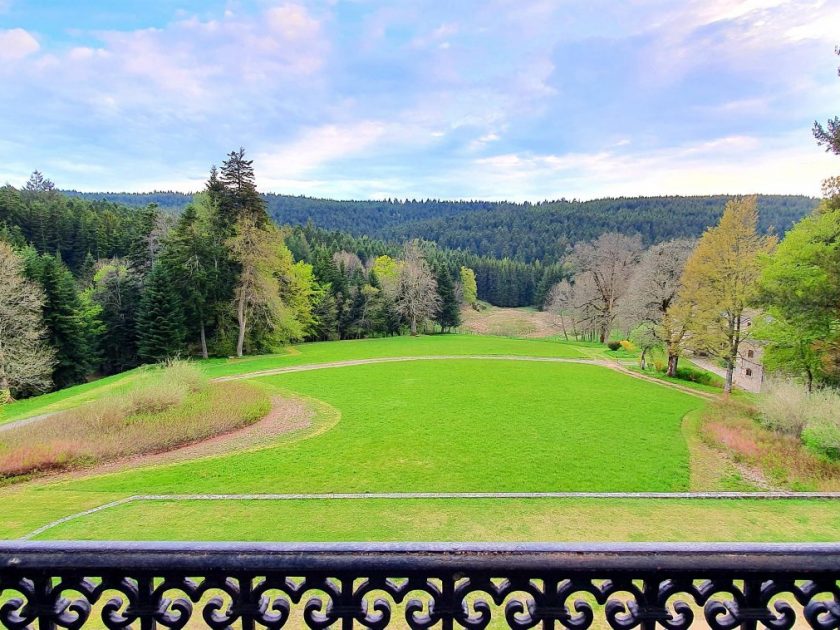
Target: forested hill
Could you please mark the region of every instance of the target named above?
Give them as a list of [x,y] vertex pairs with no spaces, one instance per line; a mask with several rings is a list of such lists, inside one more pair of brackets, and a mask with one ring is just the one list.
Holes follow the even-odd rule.
[[[522,203],[467,201],[341,201],[272,194],[265,194],[270,215],[280,224],[302,225],[310,221],[322,228],[396,241],[412,238],[424,238],[447,248],[461,249],[481,255],[525,261],[542,260],[549,263],[560,259],[569,243],[594,239],[602,233],[612,231],[641,235],[646,244],[682,237],[696,237],[719,220],[729,196],[607,198],[582,202],[565,200],[535,203]],[[817,199],[802,196],[759,195],[760,229],[766,231],[772,229],[781,234],[816,206]],[[165,209],[177,209],[185,206],[192,197],[188,194],[168,192],[138,193],[77,193],[72,191],[68,194],[138,206],[154,203]]]

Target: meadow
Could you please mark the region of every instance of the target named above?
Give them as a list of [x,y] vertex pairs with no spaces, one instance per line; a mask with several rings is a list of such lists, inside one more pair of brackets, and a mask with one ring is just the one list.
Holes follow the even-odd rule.
[[[50,476],[0,488],[0,537],[18,538],[59,519],[136,495],[213,495],[355,493],[580,492],[628,492],[751,489],[748,485],[721,485],[719,471],[713,470],[706,487],[697,488],[698,471],[705,464],[697,435],[686,430],[687,420],[708,404],[705,398],[608,367],[597,349],[548,340],[529,340],[463,335],[302,344],[281,355],[201,362],[199,366],[210,378],[245,378],[274,399],[295,400],[312,411],[307,423],[236,451],[166,463],[135,462],[130,466]],[[446,540],[825,540],[840,535],[840,512],[828,501],[593,499],[310,499],[294,501],[226,499],[212,500],[134,500],[54,525],[37,537],[57,539]],[[29,415],[88,402],[98,391],[92,384],[27,409]],[[100,384],[103,394],[123,384]],[[390,358],[395,362],[357,363]]]

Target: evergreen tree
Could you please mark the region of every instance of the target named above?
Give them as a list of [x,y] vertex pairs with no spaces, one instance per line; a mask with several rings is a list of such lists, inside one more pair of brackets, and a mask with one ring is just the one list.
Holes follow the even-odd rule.
[[[244,217],[253,221],[257,227],[263,227],[268,221],[265,202],[257,190],[252,160],[245,160],[245,149],[241,148],[228,154],[228,159],[224,161],[222,165],[220,181],[223,187],[223,191],[220,196],[219,212],[226,225],[233,226]],[[210,184],[219,185],[208,182],[208,190]]]
[[138,356],[146,362],[155,362],[178,356],[183,350],[185,330],[183,309],[174,285],[166,267],[162,264],[156,264],[149,274],[141,300],[137,318]]
[[48,340],[51,346],[56,349],[56,363],[53,369],[52,379],[57,389],[84,382],[86,377],[93,369],[96,359],[94,340],[90,338],[91,333],[96,327],[95,323],[85,319],[95,318],[95,314],[89,311],[83,312],[75,280],[60,258],[46,254],[41,256],[30,249],[26,255],[26,268],[28,277],[40,284],[44,292],[43,317],[48,333]]
[[94,277],[92,298],[101,309],[100,317],[104,325],[105,329],[100,339],[100,349],[103,371],[108,374],[120,372],[134,367],[138,364],[136,318],[140,295],[139,283],[135,274],[131,272],[125,262],[117,259],[102,265]]
[[451,329],[460,326],[461,322],[459,305],[455,295],[454,286],[449,273],[443,268],[439,268],[436,277],[438,294],[440,298],[440,307],[434,319],[441,327],[442,332],[446,332]]

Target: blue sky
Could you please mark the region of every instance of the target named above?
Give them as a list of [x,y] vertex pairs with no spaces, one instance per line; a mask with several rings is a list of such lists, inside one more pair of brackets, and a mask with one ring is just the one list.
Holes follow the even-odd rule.
[[840,0],[424,0],[202,1],[0,0],[0,181],[19,186],[36,167],[62,187],[90,190],[200,189],[211,164],[220,162],[229,150],[243,145],[254,160],[261,190],[339,198],[467,198],[531,200],[629,195],[732,193],[818,193],[822,178],[840,173],[840,158],[823,153],[810,136],[812,122],[840,114],[840,82],[833,47],[840,42]]

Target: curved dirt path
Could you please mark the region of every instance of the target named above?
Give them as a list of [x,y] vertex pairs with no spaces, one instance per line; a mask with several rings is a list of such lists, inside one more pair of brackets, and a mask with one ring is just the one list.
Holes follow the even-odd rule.
[[255,423],[166,451],[133,455],[103,462],[90,467],[42,474],[31,480],[37,483],[47,481],[51,483],[62,482],[87,477],[119,472],[129,469],[177,463],[184,461],[239,452],[245,452],[271,446],[277,438],[290,433],[310,428],[318,411],[314,402],[301,397],[285,397],[277,396],[272,398],[272,406],[268,414]]
[[270,412],[257,422],[238,429],[215,435],[209,438],[173,449],[157,453],[142,454],[109,461],[91,468],[69,472],[72,476],[80,475],[87,476],[120,471],[128,468],[181,462],[188,459],[193,459],[247,450],[266,445],[277,437],[294,431],[309,428],[315,415],[315,410],[300,398],[273,397]]
[[349,360],[282,367],[214,378],[212,382],[221,382],[248,379],[299,372],[374,364],[416,361],[449,360],[491,360],[566,363],[592,365],[608,368],[626,375],[708,400],[714,399],[717,395],[644,375],[633,371],[612,360],[558,357],[543,357],[516,355],[419,355],[421,356],[387,357]]

